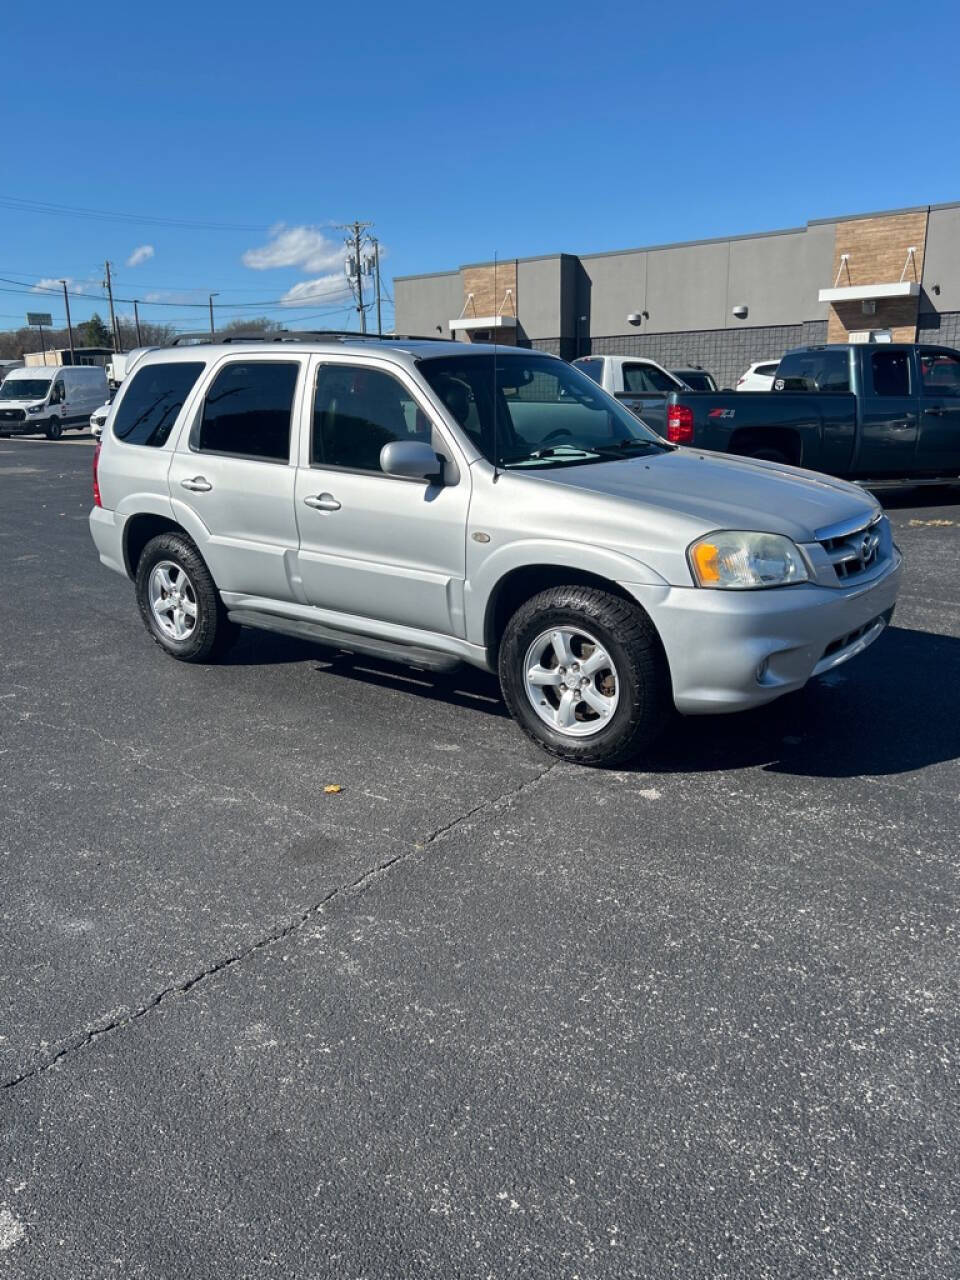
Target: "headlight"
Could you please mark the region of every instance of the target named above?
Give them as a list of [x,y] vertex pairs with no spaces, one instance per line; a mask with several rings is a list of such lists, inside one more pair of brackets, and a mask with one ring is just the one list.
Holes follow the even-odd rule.
[[27,412],[33,414],[38,413],[42,411],[45,405],[41,405],[29,406],[27,408]]
[[719,531],[699,539],[688,548],[688,560],[697,586],[708,588],[741,590],[782,586],[809,581],[809,573],[804,557],[794,542],[783,535],[745,531]]

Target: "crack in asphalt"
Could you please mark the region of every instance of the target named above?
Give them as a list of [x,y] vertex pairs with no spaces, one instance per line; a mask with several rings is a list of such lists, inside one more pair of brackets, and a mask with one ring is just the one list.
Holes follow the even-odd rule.
[[67,1057],[112,1033],[134,1024],[172,997],[185,994],[200,983],[236,966],[249,957],[295,934],[338,898],[363,889],[398,864],[423,851],[482,812],[495,809],[503,803],[511,803],[544,780],[561,762],[555,761],[543,767],[535,776],[492,798],[483,801],[433,831],[409,849],[365,870],[353,880],[335,887],[318,902],[307,908],[292,920],[241,950],[222,959],[188,978],[165,988],[132,1012],[88,1029],[47,1059],[0,1085],[0,1093],[5,1093],[51,1070]]

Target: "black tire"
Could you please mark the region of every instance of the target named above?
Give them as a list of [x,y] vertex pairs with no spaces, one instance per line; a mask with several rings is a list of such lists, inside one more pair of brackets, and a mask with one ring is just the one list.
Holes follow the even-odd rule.
[[[527,736],[552,755],[587,766],[609,767],[631,758],[653,742],[667,724],[673,706],[669,668],[658,635],[641,606],[596,588],[573,585],[547,589],[523,604],[511,618],[504,633],[499,654],[499,680],[509,710]],[[580,626],[593,635],[613,659],[619,681],[619,701],[607,724],[589,737],[570,737],[550,727],[535,711],[526,691],[524,667],[528,649],[543,632],[558,626]]]
[[[144,548],[137,565],[135,584],[138,606],[148,631],[159,646],[172,657],[184,662],[199,663],[216,661],[227,651],[237,637],[239,628],[229,620],[215,584],[204,561],[193,542],[183,534],[165,533],[152,538]],[[196,608],[196,621],[190,634],[185,640],[178,640],[165,633],[155,615],[149,599],[150,578],[154,568],[162,561],[172,562],[186,574]]]
[[62,433],[62,426],[60,420],[54,417],[49,420],[45,430],[46,438],[52,441],[61,439]]

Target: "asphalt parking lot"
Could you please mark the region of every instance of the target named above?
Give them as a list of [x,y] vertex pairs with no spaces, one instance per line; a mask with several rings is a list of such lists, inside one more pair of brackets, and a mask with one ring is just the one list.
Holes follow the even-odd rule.
[[56,1277],[570,1277],[955,1277],[960,1274],[957,893],[960,828],[960,490],[903,490],[887,502],[908,567],[894,625],[866,655],[760,714],[679,723],[652,759],[609,774],[549,763],[512,726],[492,681],[478,674],[434,678],[251,631],[222,667],[190,668],[167,659],[145,634],[128,583],[98,565],[88,533],[91,442],[0,441],[0,839],[2,906],[0,1277]]

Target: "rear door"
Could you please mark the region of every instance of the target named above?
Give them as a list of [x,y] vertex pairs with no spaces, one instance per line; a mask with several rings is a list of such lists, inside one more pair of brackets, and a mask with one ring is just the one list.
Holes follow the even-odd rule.
[[940,474],[960,474],[960,353],[948,349],[920,348],[918,354],[920,389],[920,436],[917,457],[917,470]]
[[856,474],[865,477],[903,476],[914,472],[919,430],[918,391],[910,348],[880,344],[864,348],[861,353],[863,376],[859,400],[860,420],[859,444],[856,460]]
[[[466,529],[471,475],[408,374],[400,369],[316,358],[310,380],[309,425],[296,478],[296,512],[300,533],[298,570],[309,602],[324,609],[445,634],[465,635],[463,616]],[[402,479],[382,473],[379,454],[385,443],[403,439],[428,441],[448,459],[444,484]]]
[[302,391],[306,357],[238,354],[220,361],[209,373],[199,401],[181,435],[168,472],[173,510],[186,508],[203,524],[208,536],[203,552],[219,589],[277,600],[297,599],[291,584],[298,538],[294,509],[295,463],[292,453],[292,425]]

